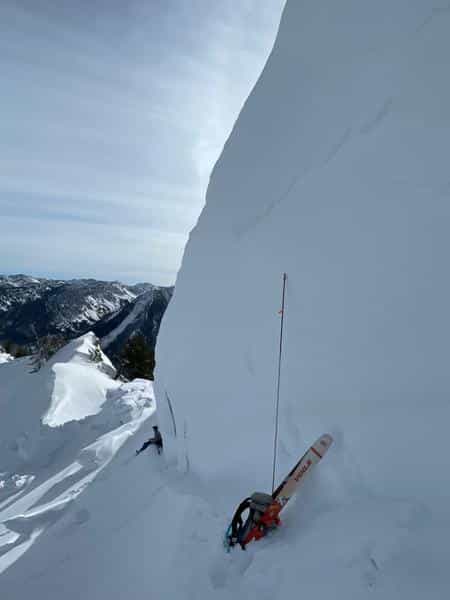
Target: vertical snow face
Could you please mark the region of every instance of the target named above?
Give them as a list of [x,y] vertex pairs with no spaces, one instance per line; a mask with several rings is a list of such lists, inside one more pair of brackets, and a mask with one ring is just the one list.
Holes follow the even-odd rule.
[[[212,175],[204,211],[190,237],[172,302],[162,323],[157,350],[157,395],[168,452],[177,453],[181,465],[194,471],[208,483],[226,482],[230,498],[270,487],[281,281],[283,270],[288,273],[286,323],[280,411],[279,476],[289,467],[307,443],[326,430],[336,435],[337,486],[350,496],[356,488],[394,497],[412,497],[446,514],[450,495],[450,485],[442,477],[447,470],[447,426],[450,417],[448,356],[450,289],[447,276],[450,247],[450,177],[448,172],[450,109],[448,58],[450,51],[450,5],[439,0],[332,0],[293,2],[287,3],[273,52],[260,79],[244,107]],[[344,471],[343,464],[352,464],[355,470]],[[167,406],[170,398],[174,421]]]

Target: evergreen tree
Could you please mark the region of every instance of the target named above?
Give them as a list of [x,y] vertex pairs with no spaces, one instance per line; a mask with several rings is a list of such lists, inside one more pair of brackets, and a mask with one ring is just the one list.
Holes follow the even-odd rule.
[[0,346],[0,349],[3,348],[3,351],[9,354],[15,358],[23,357],[29,355],[30,353],[26,346],[22,346],[9,340],[4,340]]
[[101,349],[99,340],[98,339],[95,343],[95,344],[93,349],[89,350],[89,355],[91,360],[96,363],[101,363],[103,360],[102,350]]
[[147,343],[143,335],[139,334],[129,339],[120,357],[119,374],[130,380],[137,378],[153,380],[153,373],[155,365],[154,351]]
[[17,344],[13,345],[13,350],[11,353],[15,358],[19,358],[27,356],[30,354],[30,350],[25,346],[21,346]]
[[[47,335],[39,338],[35,333],[36,337],[34,352],[30,362],[32,368],[31,372],[37,372],[55,353],[67,343],[67,340],[61,335]],[[35,329],[33,329],[34,333]]]

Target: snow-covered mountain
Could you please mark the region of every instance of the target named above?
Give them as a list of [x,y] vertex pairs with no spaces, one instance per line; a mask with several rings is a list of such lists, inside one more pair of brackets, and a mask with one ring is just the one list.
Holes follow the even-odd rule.
[[[99,478],[34,542],[39,528],[26,531],[31,547],[0,578],[0,594],[10,600],[28,597],[101,600],[168,598],[178,600],[310,598],[441,600],[448,597],[448,533],[450,524],[447,437],[450,383],[447,361],[450,289],[446,276],[450,250],[449,156],[450,94],[447,59],[450,49],[450,6],[438,0],[327,0],[304,2],[288,0],[275,46],[262,75],[244,107],[212,175],[204,210],[189,240],[173,298],[163,321],[157,344],[157,415],[165,441],[162,461],[149,454],[124,466],[133,446],[126,443]],[[283,514],[283,526],[270,537],[226,555],[220,543],[236,504],[254,490],[270,492],[271,483],[282,272],[288,272],[279,417],[277,481],[321,432],[330,431],[336,442]]]
[[145,336],[150,346],[154,347],[160,321],[174,288],[163,288],[149,284],[124,285],[118,282],[108,282],[86,279],[65,281],[33,278],[23,275],[0,276],[0,339],[20,344],[34,343],[36,335],[61,334],[70,339],[92,330],[99,336],[108,338],[108,344],[113,355],[118,354],[130,336],[138,332]]
[[150,347],[155,347],[161,321],[173,292],[173,288],[153,288],[144,292],[118,312],[99,321],[92,329],[101,339],[102,348],[114,359],[121,351],[130,337],[138,333],[145,338]]

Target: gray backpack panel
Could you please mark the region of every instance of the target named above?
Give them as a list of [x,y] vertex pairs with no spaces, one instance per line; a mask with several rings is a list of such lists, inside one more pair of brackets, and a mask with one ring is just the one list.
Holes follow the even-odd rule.
[[250,508],[260,513],[264,513],[267,508],[273,501],[273,497],[269,494],[258,492],[254,492],[251,496]]

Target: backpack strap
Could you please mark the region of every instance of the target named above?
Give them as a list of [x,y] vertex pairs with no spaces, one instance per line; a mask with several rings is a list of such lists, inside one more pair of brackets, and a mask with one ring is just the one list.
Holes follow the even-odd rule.
[[242,513],[246,510],[250,508],[251,498],[247,498],[242,501],[236,510],[231,522],[230,539],[230,545],[232,546],[239,542],[240,538],[240,534],[242,531],[244,523],[243,522]]

